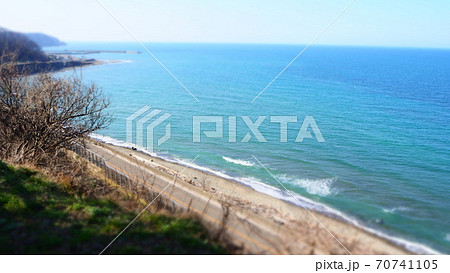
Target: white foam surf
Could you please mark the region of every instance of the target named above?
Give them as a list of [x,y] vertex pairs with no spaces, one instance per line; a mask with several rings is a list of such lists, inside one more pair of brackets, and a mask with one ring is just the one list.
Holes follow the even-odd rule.
[[298,186],[306,190],[308,193],[320,196],[326,196],[336,193],[332,189],[332,184],[338,179],[334,178],[313,179],[299,178],[295,178],[284,175],[281,175],[276,177],[282,182],[293,185]]
[[362,229],[368,232],[392,242],[416,254],[441,254],[441,253],[425,245],[419,243],[413,242],[394,236],[388,234],[366,225],[360,221],[342,212],[320,203],[314,201],[291,191],[289,193],[264,183],[257,179],[248,177],[244,178],[233,179],[250,187],[257,191],[264,193],[271,196],[291,203],[297,206],[310,210],[325,214],[333,218],[336,218],[344,221]]
[[89,136],[93,139],[104,143],[111,144],[115,146],[123,147],[127,148],[131,148],[135,146],[134,144],[119,140],[113,138],[108,136],[92,133]]
[[239,165],[240,165],[248,167],[250,166],[254,166],[255,164],[249,161],[237,159],[235,159],[223,156],[222,158],[226,161],[229,162]]

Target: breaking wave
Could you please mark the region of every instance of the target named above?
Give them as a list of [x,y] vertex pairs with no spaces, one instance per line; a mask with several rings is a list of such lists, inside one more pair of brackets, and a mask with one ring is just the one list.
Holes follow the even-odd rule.
[[248,166],[254,166],[255,164],[249,161],[237,159],[233,159],[228,157],[223,156],[222,158],[226,161],[229,162],[239,165],[250,167]]
[[282,182],[301,187],[301,188],[305,189],[308,193],[321,196],[327,196],[336,193],[332,189],[332,184],[338,179],[334,178],[313,179],[299,178],[294,178],[283,175],[276,177]]

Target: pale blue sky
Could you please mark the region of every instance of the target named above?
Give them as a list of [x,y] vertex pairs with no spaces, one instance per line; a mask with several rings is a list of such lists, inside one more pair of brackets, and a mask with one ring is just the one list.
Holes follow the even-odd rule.
[[[351,0],[213,0],[129,0],[125,1],[107,0],[100,0],[135,37],[142,41],[165,42],[207,42],[304,44],[310,42]],[[422,47],[437,47],[450,48],[450,0],[357,0],[323,35],[315,44]],[[62,1],[58,0],[16,0],[3,3],[0,12],[0,25],[15,31],[48,33],[66,41],[130,41],[134,40],[110,16],[95,0]]]

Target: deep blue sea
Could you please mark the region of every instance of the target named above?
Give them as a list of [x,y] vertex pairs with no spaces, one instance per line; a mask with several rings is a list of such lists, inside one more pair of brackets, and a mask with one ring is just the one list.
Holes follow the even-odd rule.
[[[84,55],[85,58],[127,61],[84,68],[80,74],[86,82],[92,81],[98,84],[111,99],[114,120],[110,128],[97,133],[121,141],[126,141],[125,119],[145,104],[171,114],[171,139],[154,149],[160,156],[188,163],[197,156],[196,166],[237,180],[258,190],[295,203],[279,184],[253,157],[257,158],[285,187],[295,193],[304,206],[338,216],[396,241],[416,251],[432,250],[450,254],[450,50],[424,49],[312,46],[294,63],[252,104],[254,97],[305,47],[300,45],[177,44],[145,43],[148,48],[195,96],[199,102],[192,97],[148,54],[136,43],[69,43],[68,46],[50,49],[140,50],[143,54],[119,54],[105,53]],[[194,144],[192,133],[194,115],[223,117],[223,138],[208,138],[202,133],[201,142]],[[306,138],[301,142],[294,141],[305,116],[312,116],[326,141],[319,143],[310,129],[313,138]],[[248,142],[240,142],[249,131],[241,116],[248,116],[253,122],[260,116],[267,116],[259,128],[266,141],[262,143],[251,133]],[[288,124],[287,142],[280,142],[280,123],[270,122],[270,116],[298,116],[298,122]],[[236,142],[229,142],[229,116],[236,116]],[[202,124],[202,130],[215,130],[214,124]],[[165,127],[161,126],[154,133],[163,136]]]

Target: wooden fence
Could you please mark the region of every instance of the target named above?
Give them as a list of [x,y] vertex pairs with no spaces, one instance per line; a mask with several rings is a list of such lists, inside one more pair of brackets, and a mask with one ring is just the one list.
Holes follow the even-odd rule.
[[[184,211],[188,210],[184,206],[180,205],[163,195],[160,195],[160,191],[155,190],[148,186],[139,179],[134,178],[111,166],[105,158],[84,146],[74,142],[69,149],[83,158],[102,169],[105,175],[105,179],[113,180],[118,185],[128,190],[136,197],[151,203],[155,198],[159,198],[153,202],[160,208],[165,208],[172,212]],[[152,180],[156,179],[155,175],[146,179]],[[152,181],[146,181],[149,183]]]

